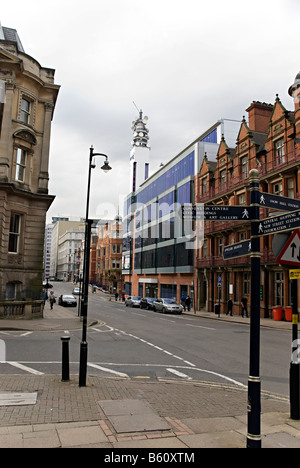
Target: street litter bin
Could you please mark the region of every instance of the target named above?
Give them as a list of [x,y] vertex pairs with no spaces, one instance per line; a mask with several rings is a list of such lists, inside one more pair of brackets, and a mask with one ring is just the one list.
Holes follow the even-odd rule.
[[293,321],[292,320],[292,308],[291,306],[287,306],[286,308],[285,306],[285,320],[289,322]]
[[277,307],[273,307],[273,317],[274,321],[281,321],[283,316],[283,310],[282,306],[275,306]]
[[220,311],[221,307],[220,304],[216,304],[215,307],[215,313],[216,315],[220,315]]

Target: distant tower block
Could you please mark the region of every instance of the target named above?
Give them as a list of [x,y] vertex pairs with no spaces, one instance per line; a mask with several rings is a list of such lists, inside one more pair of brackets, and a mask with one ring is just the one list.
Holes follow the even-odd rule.
[[145,127],[148,121],[148,117],[143,117],[143,113],[141,109],[139,113],[139,118],[132,123],[133,138],[132,145],[133,146],[130,155],[131,174],[130,181],[130,191],[135,192],[139,187],[149,176],[150,153],[149,136],[149,130]]

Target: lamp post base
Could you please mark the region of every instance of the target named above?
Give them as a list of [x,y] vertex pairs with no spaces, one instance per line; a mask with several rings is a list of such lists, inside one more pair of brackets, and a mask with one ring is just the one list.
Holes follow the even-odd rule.
[[84,387],[86,386],[87,368],[87,363],[88,347],[88,343],[86,342],[81,342],[80,349],[80,358],[79,377],[79,387]]

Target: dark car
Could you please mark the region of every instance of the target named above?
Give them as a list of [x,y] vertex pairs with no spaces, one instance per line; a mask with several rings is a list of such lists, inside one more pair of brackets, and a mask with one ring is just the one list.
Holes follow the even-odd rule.
[[153,303],[156,299],[157,298],[145,297],[147,298],[142,298],[140,302],[140,308],[143,309],[153,310]]
[[59,305],[64,306],[75,307],[77,306],[77,302],[76,298],[72,295],[61,295],[59,298]]

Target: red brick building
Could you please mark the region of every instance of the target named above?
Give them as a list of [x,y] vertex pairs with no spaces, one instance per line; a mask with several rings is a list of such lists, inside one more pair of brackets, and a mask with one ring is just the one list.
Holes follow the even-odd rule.
[[[249,171],[256,168],[259,172],[261,191],[293,198],[300,198],[300,109],[297,94],[300,88],[300,73],[289,90],[289,94],[294,97],[294,111],[286,111],[277,94],[274,105],[254,101],[247,109],[248,115],[248,124],[243,117],[235,148],[229,148],[223,137],[219,148],[216,162],[212,162],[205,158],[195,184],[196,202],[211,205],[250,205],[249,182]],[[235,258],[228,261],[223,259],[223,247],[250,238],[250,223],[243,221],[236,222],[224,221],[205,221],[205,237],[203,246],[196,254],[195,264],[197,271],[197,308],[205,307],[209,311],[214,311],[214,304],[220,303],[222,312],[226,312],[228,299],[233,300],[233,314],[241,314],[241,297],[246,296],[250,305],[250,257]],[[286,307],[291,305],[291,294],[288,270],[277,263],[272,249],[273,235],[261,237],[261,316],[272,317],[272,307],[279,306]],[[260,208],[260,219],[268,217],[274,210]]]
[[111,293],[115,293],[122,294],[123,290],[122,265],[122,254],[123,232],[123,226],[121,218],[117,216],[114,221],[106,223],[105,225],[99,227],[98,234],[98,241],[95,250],[96,259],[95,264],[95,281],[98,285],[103,287]]

